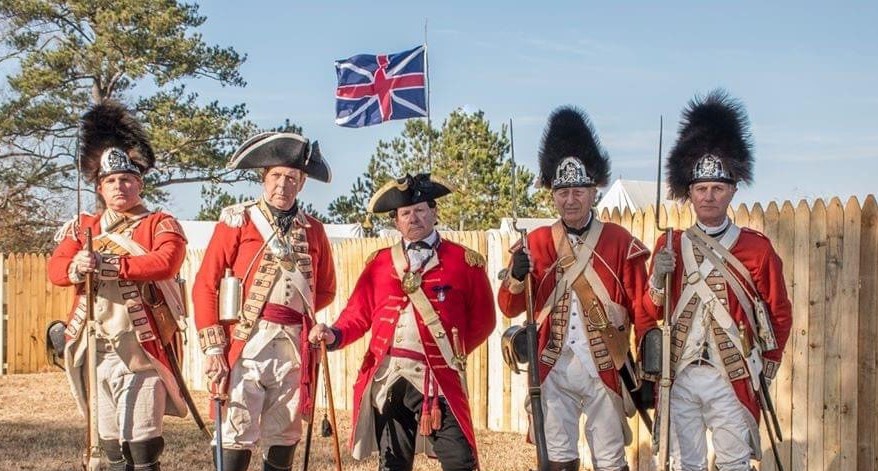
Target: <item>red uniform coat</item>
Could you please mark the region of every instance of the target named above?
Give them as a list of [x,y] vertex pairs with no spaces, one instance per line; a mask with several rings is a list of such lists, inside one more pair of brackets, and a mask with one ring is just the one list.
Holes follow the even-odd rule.
[[[219,324],[218,295],[220,281],[224,277],[226,268],[231,268],[234,276],[242,279],[253,261],[253,265],[243,282],[243,299],[247,298],[259,261],[253,259],[261,258],[264,239],[246,211],[242,213],[243,223],[235,228],[222,221],[218,222],[204,255],[201,265],[195,279],[192,296],[194,307],[196,328],[199,330]],[[334,299],[336,287],[335,274],[330,245],[322,223],[309,215],[305,215],[305,219],[310,227],[306,227],[305,231],[309,246],[308,251],[312,261],[314,284],[315,312],[327,306]],[[229,368],[235,364],[246,343],[232,338],[231,333],[237,322],[223,323],[227,341],[225,349]]]
[[[756,287],[769,310],[778,348],[761,354],[764,359],[780,363],[784,347],[789,337],[792,321],[791,305],[787,293],[783,273],[782,261],[774,250],[768,238],[759,232],[748,228],[741,228],[741,232],[735,243],[728,250],[734,256],[748,269]],[[675,230],[672,239],[676,262],[671,284],[671,313],[676,308],[675,303],[681,295],[684,268],[681,252],[681,230]],[[749,409],[758,423],[760,415],[757,400],[749,379],[745,377],[731,382],[739,400]],[[663,315],[662,307],[654,304],[646,290],[643,295],[644,313],[645,317],[637,322],[641,327],[637,329],[638,342],[645,331],[656,325]],[[743,323],[751,346],[757,344],[746,314],[741,307],[733,291],[727,282],[728,310],[735,324]],[[664,248],[666,243],[666,236],[662,235],[656,243],[656,252]]]
[[[148,252],[143,255],[125,255],[120,257],[119,279],[142,282],[172,279],[178,273],[186,254],[186,240],[178,222],[170,215],[155,211],[142,219],[133,230],[131,238]],[[49,260],[47,268],[50,281],[57,286],[73,286],[68,276],[68,270],[75,254],[85,248],[85,230],[90,227],[93,237],[101,233],[101,214],[93,215],[82,212],[76,224],[71,224]],[[159,371],[171,398],[174,399],[178,415],[185,416],[186,409],[176,383],[168,384],[171,375],[167,355],[158,338],[158,331],[148,305],[144,304],[152,331],[156,334],[156,340],[141,342],[141,347],[164,367],[165,371]],[[79,301],[79,297],[84,295],[84,283],[76,284],[76,292],[70,314],[71,318]],[[77,340],[68,337],[68,343]]]
[[[334,348],[341,348],[355,341],[371,329],[371,338],[354,389],[353,433],[350,444],[353,449],[364,400],[371,401],[363,396],[393,344],[395,326],[401,310],[410,302],[394,269],[390,247],[377,252],[364,269],[346,306],[333,327],[340,335]],[[452,327],[457,327],[465,352],[469,353],[484,342],[495,327],[496,322],[492,292],[481,255],[474,254],[466,255],[467,249],[460,245],[443,239],[437,247],[438,265],[423,274],[423,290],[436,312],[446,333],[450,336]],[[442,355],[430,332],[423,323],[420,313],[414,309],[420,337],[430,368],[449,407],[477,458],[475,438],[467,396],[457,372],[442,360]],[[444,300],[440,301],[436,294],[444,292]],[[374,435],[374,429],[367,432]],[[365,407],[371,407],[367,401]]]
[[[635,238],[625,229],[613,223],[604,223],[603,229],[595,248],[592,263],[594,269],[604,284],[612,300],[626,308],[630,320],[634,321],[643,317],[640,297],[646,285],[645,263],[649,253],[640,241]],[[551,226],[545,226],[532,231],[528,235],[528,244],[533,265],[534,308],[537,313],[546,302],[555,286],[555,270],[548,271],[557,259],[557,253],[553,239]],[[502,285],[498,294],[498,301],[501,311],[508,317],[516,317],[526,310],[524,293],[512,294],[509,289],[509,278]],[[599,373],[604,383],[618,394],[622,394],[620,379],[616,370],[610,369]],[[538,331],[540,354],[547,345],[550,333],[550,322],[543,322]],[[551,369],[549,365],[539,362],[540,381],[543,382]]]

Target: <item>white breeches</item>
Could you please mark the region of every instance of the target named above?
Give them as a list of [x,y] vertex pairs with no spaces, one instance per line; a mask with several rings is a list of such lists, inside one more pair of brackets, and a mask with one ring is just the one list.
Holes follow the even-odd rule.
[[587,373],[582,361],[569,350],[566,350],[548,375],[542,386],[542,400],[544,413],[548,455],[549,461],[562,462],[574,460],[579,457],[578,447],[580,415],[585,414],[586,418],[584,430],[588,444],[591,449],[594,469],[601,471],[615,471],[627,465],[624,451],[625,443],[623,423],[612,397],[613,392],[609,390],[599,377],[593,377]]
[[167,397],[166,389],[157,372],[153,369],[136,372],[132,372],[115,351],[97,351],[97,370],[98,386],[97,390],[98,408],[98,431],[101,439],[134,442],[142,441],[162,435],[162,423]]
[[717,468],[721,471],[749,471],[751,454],[750,427],[752,420],[748,420],[749,412],[738,399],[724,372],[712,366],[690,364],[682,370],[673,383],[670,396],[671,419],[670,424],[670,440],[673,469],[677,471],[704,471],[708,470],[706,431],[711,430]]
[[301,370],[297,344],[282,333],[273,339],[259,352],[251,358],[242,356],[231,369],[228,405],[222,431],[224,448],[245,449],[254,449],[259,440],[264,449],[277,445],[289,446],[300,441],[302,430],[302,417],[298,412],[300,400],[299,387]]

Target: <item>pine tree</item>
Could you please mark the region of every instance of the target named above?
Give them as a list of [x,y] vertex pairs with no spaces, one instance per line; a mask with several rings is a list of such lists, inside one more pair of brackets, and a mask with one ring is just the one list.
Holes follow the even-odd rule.
[[197,30],[207,19],[198,13],[198,6],[171,0],[3,0],[0,4],[0,66],[10,72],[0,93],[0,196],[0,213],[34,222],[29,230],[40,232],[39,224],[56,223],[73,214],[77,179],[75,160],[79,118],[91,105],[107,98],[117,99],[131,108],[146,127],[157,153],[157,170],[146,177],[145,198],[156,203],[167,199],[166,187],[174,184],[207,181],[230,183],[243,179],[238,173],[223,168],[232,149],[254,130],[243,104],[224,105],[204,100],[187,86],[187,79],[215,80],[225,86],[243,87],[246,83],[238,71],[245,58],[232,48],[206,44]]

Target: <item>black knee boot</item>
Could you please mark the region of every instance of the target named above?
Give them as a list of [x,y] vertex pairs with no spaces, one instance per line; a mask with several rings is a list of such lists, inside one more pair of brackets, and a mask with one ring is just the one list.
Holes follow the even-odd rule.
[[109,466],[109,471],[126,471],[130,470],[126,463],[125,459],[122,452],[122,448],[118,440],[106,440],[100,439],[100,446],[105,456],[107,457]]
[[263,471],[290,471],[292,468],[296,444],[286,446],[271,446],[268,451],[263,457]]
[[[224,448],[222,451],[223,463],[223,471],[245,471],[248,469],[252,453],[251,450],[241,449],[228,449]],[[212,448],[213,453],[214,469],[216,469],[216,449],[214,445]]]
[[143,441],[133,442],[122,442],[122,453],[130,469],[135,469],[145,471],[160,471],[160,464],[159,460],[164,448],[164,439],[160,436]]
[[575,459],[575,460],[564,462],[557,462],[549,461],[549,471],[579,471],[580,467],[580,459]]

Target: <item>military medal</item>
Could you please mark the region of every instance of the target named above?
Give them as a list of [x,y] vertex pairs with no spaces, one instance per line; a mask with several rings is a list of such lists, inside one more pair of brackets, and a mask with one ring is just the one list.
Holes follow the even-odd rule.
[[406,293],[410,294],[418,290],[422,283],[422,277],[421,273],[417,272],[406,272],[403,277],[402,281],[403,289]]

